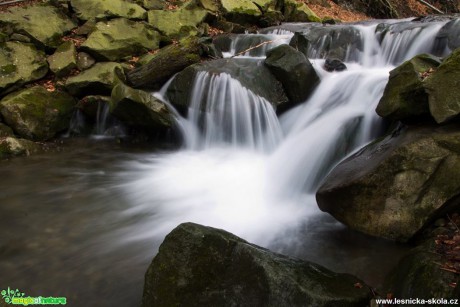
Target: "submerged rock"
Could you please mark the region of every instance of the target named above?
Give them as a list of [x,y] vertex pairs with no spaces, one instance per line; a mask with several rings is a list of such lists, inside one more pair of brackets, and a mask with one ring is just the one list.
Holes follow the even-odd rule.
[[147,14],[146,10],[145,10],[140,6],[136,4],[126,0],[71,0],[71,6],[75,11],[79,19],[83,20],[108,18],[118,17],[122,17],[130,19],[145,19]]
[[[351,275],[335,273],[315,264],[273,253],[265,249],[249,243],[225,231],[190,223],[180,225],[167,235],[151,265],[146,273],[142,306],[308,306],[366,306],[370,299],[370,290],[364,283]],[[356,287],[357,282],[362,286]]]
[[138,55],[159,47],[160,34],[154,30],[152,26],[142,22],[135,22],[123,18],[119,18],[106,22],[99,22],[96,26],[96,30],[92,32],[86,41],[81,45],[81,50],[88,52],[96,58],[112,61],[118,60],[128,56]]
[[71,70],[77,67],[77,52],[74,44],[70,41],[68,41],[59,46],[56,50],[54,54],[48,57],[48,61],[50,69],[56,76],[60,77],[70,74]]
[[19,139],[12,137],[0,137],[0,159],[5,159],[17,156],[28,156],[31,154],[39,152],[44,150],[44,145],[40,144],[27,140],[23,139]]
[[440,59],[434,56],[426,54],[421,54],[405,62],[390,72],[390,77],[385,89],[384,93],[375,111],[381,116],[395,121],[413,118],[430,114],[428,102],[428,95],[425,90],[424,84],[423,80],[437,68],[441,63]]
[[65,84],[66,89],[74,96],[82,97],[90,95],[109,95],[115,83],[115,69],[118,68],[122,69],[122,64],[111,62],[106,62],[104,63],[99,63],[75,76],[68,78]]
[[45,76],[48,71],[48,66],[44,53],[36,49],[33,45],[16,42],[10,41],[12,42],[0,43],[0,97],[8,90],[12,90],[21,86],[29,82],[37,80]]
[[[238,81],[244,87],[253,93],[264,98],[270,102],[275,109],[281,107],[288,102],[281,83],[273,76],[268,68],[263,64],[262,60],[231,58],[233,59],[221,59],[193,65],[180,72],[173,80],[168,88],[167,93],[168,98],[172,104],[182,112],[186,110],[189,106],[193,89],[195,78],[198,72],[206,71],[211,76],[225,73]],[[202,108],[205,109],[205,104],[201,103]],[[197,86],[210,86],[201,84]]]
[[459,84],[460,74],[460,48],[457,48],[450,56],[446,58],[433,74],[430,75],[425,81],[425,86],[429,96],[429,108],[432,116],[433,116],[437,123],[444,123],[456,117],[460,114],[460,88]]
[[404,242],[409,240],[430,222],[451,206],[459,206],[449,201],[458,195],[460,190],[460,172],[456,171],[460,168],[460,131],[458,125],[444,127],[434,126],[404,128],[381,140],[373,142],[342,162],[332,170],[318,191],[316,196],[320,209],[329,213],[343,223],[351,228],[371,235]]
[[315,70],[309,60],[304,55],[304,54],[287,45],[282,45],[272,49],[267,52],[267,56],[264,63],[268,67],[270,71],[282,85],[290,102],[290,105],[295,105],[305,101],[310,95],[319,83],[320,80]]
[[29,37],[37,44],[46,47],[56,48],[62,43],[61,39],[63,35],[78,25],[74,22],[57,8],[55,6],[43,4],[21,7],[14,7],[10,8],[6,11],[1,13],[0,29],[5,25],[13,27],[14,31],[18,33],[27,35]]
[[3,98],[0,102],[0,112],[3,117],[5,122],[13,129],[16,134],[24,138],[35,140],[48,140],[56,136],[58,133],[68,129],[70,120],[76,103],[73,97],[64,92],[57,91],[53,92],[48,92],[43,86],[35,86],[30,88],[15,92]]

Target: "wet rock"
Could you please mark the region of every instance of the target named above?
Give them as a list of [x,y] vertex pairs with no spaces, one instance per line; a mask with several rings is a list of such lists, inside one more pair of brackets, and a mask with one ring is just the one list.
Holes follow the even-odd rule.
[[[334,273],[316,264],[273,253],[265,249],[249,243],[225,231],[190,223],[180,225],[167,235],[146,274],[142,306],[289,306],[366,306],[370,299],[370,292],[363,282],[350,275]],[[363,287],[354,287],[359,282]]]
[[68,78],[65,84],[66,89],[74,96],[83,97],[89,95],[109,95],[114,85],[115,79],[115,69],[118,68],[122,69],[121,64],[112,62],[106,62],[104,63],[99,63],[75,76]]
[[84,20],[88,20],[93,18],[100,19],[107,18],[122,17],[130,19],[145,19],[147,14],[145,10],[140,6],[136,4],[129,1],[123,0],[71,0],[71,6],[75,11],[79,19]]
[[88,54],[84,52],[79,52],[77,55],[77,66],[79,70],[85,70],[91,67],[96,63],[95,59]]
[[10,41],[12,42],[0,43],[0,96],[31,81],[37,80],[45,76],[48,71],[48,66],[44,53],[36,49],[33,45],[16,42]]
[[336,58],[342,61],[351,61],[358,60],[359,52],[363,50],[363,46],[360,32],[356,29],[350,26],[334,25],[312,25],[307,30],[295,33],[294,37],[291,40],[290,45],[296,49],[302,52],[310,58]]
[[34,43],[40,46],[54,48],[58,47],[62,43],[61,39],[63,35],[72,29],[77,26],[72,20],[55,7],[51,5],[41,4],[37,4],[23,7],[13,7],[2,13],[2,17],[0,21],[0,28],[7,26],[12,26],[15,32],[26,35],[32,39]]
[[441,54],[447,48],[451,50],[454,50],[460,47],[460,19],[454,19],[445,24],[441,29],[436,36],[435,45],[434,49],[436,53]]
[[59,46],[53,55],[49,56],[47,60],[48,60],[50,70],[57,76],[60,77],[67,75],[71,72],[71,70],[77,67],[77,52],[75,46],[72,42],[68,41]]
[[444,123],[458,116],[460,112],[460,87],[458,83],[460,76],[460,48],[454,51],[449,57],[445,59],[442,63],[425,81],[425,87],[428,93],[429,107],[432,116],[433,116],[437,123]]
[[129,126],[156,130],[161,129],[168,129],[172,127],[173,121],[172,115],[165,104],[148,92],[131,88],[120,82],[112,90],[111,99],[111,113],[122,122]]
[[[283,109],[283,105],[288,102],[281,83],[276,79],[267,67],[263,64],[262,60],[231,58],[233,59],[222,59],[200,63],[190,66],[178,74],[176,76],[168,88],[167,93],[169,99],[172,104],[183,113],[189,106],[190,98],[192,93],[195,77],[198,72],[205,71],[216,75],[224,73],[239,81],[241,85],[249,90],[253,93],[264,98],[270,102],[275,109],[279,107]],[[205,103],[201,106],[205,109]]]
[[153,29],[152,26],[142,22],[135,22],[123,18],[119,18],[106,22],[101,22],[97,23],[95,31],[91,33],[87,40],[81,45],[81,50],[86,52],[98,59],[113,61],[121,59],[128,56],[138,55],[146,52],[149,50],[157,49],[159,45],[160,36],[158,32]]
[[35,86],[30,88],[9,94],[0,101],[0,111],[5,121],[14,131],[18,135],[24,138],[32,140],[48,140],[56,136],[58,133],[68,129],[69,124],[76,102],[73,97],[64,92],[57,91],[53,92],[49,92],[41,86]]
[[200,43],[198,39],[194,38],[180,41],[179,44],[170,45],[160,49],[155,55],[147,64],[133,70],[127,74],[128,83],[135,88],[141,88],[158,89],[176,73],[191,65],[200,61],[203,46]]
[[320,209],[329,213],[343,223],[351,228],[371,235],[404,242],[410,239],[451,205],[450,200],[458,195],[460,188],[460,172],[452,171],[460,168],[460,131],[457,125],[446,126],[406,127],[380,140],[373,142],[339,164],[325,179],[316,196]]
[[0,159],[5,159],[17,156],[28,156],[34,153],[40,152],[44,150],[43,145],[27,140],[23,139],[19,139],[12,137],[0,137]]
[[175,10],[150,10],[148,13],[148,19],[150,24],[162,33],[170,37],[184,37],[190,35],[190,33],[195,34],[199,31],[197,28],[206,18],[209,14],[208,11],[198,7],[192,8],[183,7]]
[[304,55],[304,54],[287,45],[281,45],[268,51],[266,59],[264,63],[275,77],[282,84],[289,101],[292,106],[305,101],[310,95],[319,83],[320,80],[312,65]]
[[101,113],[104,108],[104,105],[110,105],[111,101],[111,97],[109,96],[95,95],[91,95],[83,98],[77,103],[76,107],[80,110],[88,117],[92,119],[96,119]]
[[424,85],[424,79],[436,69],[441,63],[440,59],[431,55],[423,54],[415,57],[410,60],[405,62],[390,72],[390,77],[385,89],[384,93],[375,111],[381,116],[395,121],[416,118],[420,116],[429,116],[428,94],[426,93]]
[[324,65],[324,69],[329,72],[338,71],[338,72],[343,71],[347,69],[347,67],[343,62],[338,59],[332,58],[327,58]]

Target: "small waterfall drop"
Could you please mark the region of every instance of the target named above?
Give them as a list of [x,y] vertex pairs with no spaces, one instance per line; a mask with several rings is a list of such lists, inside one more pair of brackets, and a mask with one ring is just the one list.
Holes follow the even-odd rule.
[[[225,229],[250,241],[268,247],[276,240],[297,229],[320,214],[315,201],[315,192],[325,175],[342,159],[382,133],[382,123],[374,111],[388,80],[389,73],[395,66],[419,53],[434,52],[436,35],[446,22],[412,22],[405,20],[331,27],[336,33],[328,36],[329,28],[316,24],[306,24],[294,29],[303,33],[318,31],[326,33],[306,51],[322,81],[308,100],[285,113],[278,119],[269,102],[247,89],[226,73],[200,72],[196,74],[187,117],[177,117],[187,145],[178,152],[155,155],[130,166],[133,180],[122,187],[133,206],[128,212],[150,214],[152,221],[137,233],[137,237],[162,237],[181,222],[193,222]],[[345,42],[345,60],[348,70],[341,72],[326,72],[322,67],[332,45],[337,45],[344,32],[353,34],[353,43]],[[288,26],[277,32],[276,28],[269,31],[270,39],[286,39]]]

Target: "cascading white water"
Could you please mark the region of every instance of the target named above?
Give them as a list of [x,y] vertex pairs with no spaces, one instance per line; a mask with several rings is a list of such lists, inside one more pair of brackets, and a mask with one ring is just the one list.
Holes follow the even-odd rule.
[[309,100],[287,112],[278,120],[267,101],[257,96],[228,75],[223,73],[217,75],[205,72],[197,73],[188,118],[179,118],[179,124],[183,130],[187,146],[178,152],[156,155],[130,166],[136,179],[123,187],[133,206],[129,212],[151,213],[152,221],[137,233],[137,237],[163,236],[180,223],[189,221],[225,229],[253,242],[267,246],[276,238],[306,222],[311,217],[318,213],[314,195],[318,185],[331,168],[349,153],[370,141],[379,134],[380,121],[375,112],[375,108],[383,92],[390,71],[396,64],[421,52],[429,52],[437,32],[444,23],[426,23],[397,31],[392,30],[397,23],[393,21],[382,40],[376,33],[377,24],[349,25],[354,31],[358,31],[361,40],[359,48],[347,50],[350,59],[356,59],[355,63],[347,61],[348,71],[327,73],[322,68],[324,61],[320,59],[312,59],[314,66],[321,78],[321,83]]

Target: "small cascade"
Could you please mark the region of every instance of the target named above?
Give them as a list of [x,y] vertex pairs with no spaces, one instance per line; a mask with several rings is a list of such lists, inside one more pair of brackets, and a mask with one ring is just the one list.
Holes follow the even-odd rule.
[[106,103],[98,102],[97,104],[96,121],[94,129],[94,136],[104,136],[107,130],[108,126],[109,113],[110,109],[109,105]]
[[235,37],[231,44],[228,52],[224,53],[225,57],[229,57],[237,55],[239,56],[264,57],[268,50],[280,45],[289,43],[289,42],[293,35],[293,33],[285,30],[281,31],[284,34],[242,34]]

